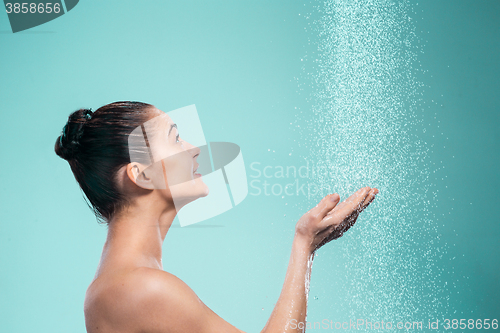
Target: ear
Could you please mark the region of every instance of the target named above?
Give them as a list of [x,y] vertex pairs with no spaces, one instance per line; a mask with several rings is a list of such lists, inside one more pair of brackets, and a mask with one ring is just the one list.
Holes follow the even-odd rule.
[[126,168],[126,172],[129,179],[138,186],[145,189],[149,189],[153,190],[155,188],[151,179],[147,177],[144,171],[145,171],[146,167],[143,165],[139,163],[129,163]]

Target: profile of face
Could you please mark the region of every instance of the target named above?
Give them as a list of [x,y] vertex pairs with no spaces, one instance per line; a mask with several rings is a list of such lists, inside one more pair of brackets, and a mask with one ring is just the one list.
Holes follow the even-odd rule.
[[159,190],[166,199],[174,202],[177,211],[185,205],[201,197],[207,196],[209,192],[208,186],[203,181],[201,174],[197,173],[198,165],[197,159],[200,153],[200,149],[183,140],[175,123],[166,113],[155,108],[152,112],[154,116],[135,131],[137,139],[144,143],[149,154],[149,163],[137,163],[138,173],[136,184],[145,188]]

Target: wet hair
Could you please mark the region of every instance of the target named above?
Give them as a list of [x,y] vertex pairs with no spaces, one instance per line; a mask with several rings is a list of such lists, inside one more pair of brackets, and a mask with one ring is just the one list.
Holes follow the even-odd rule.
[[116,181],[116,174],[119,169],[130,162],[128,139],[129,134],[136,128],[148,120],[151,116],[152,105],[140,102],[122,101],[105,105],[93,112],[89,109],[79,109],[71,114],[55,144],[55,151],[57,155],[69,162],[72,171],[87,199],[91,208],[100,222],[109,222],[110,218],[127,203],[127,199],[118,189]]

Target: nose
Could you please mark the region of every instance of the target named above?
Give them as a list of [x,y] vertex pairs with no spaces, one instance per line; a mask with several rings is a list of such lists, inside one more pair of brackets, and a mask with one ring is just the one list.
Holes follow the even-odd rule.
[[193,157],[195,160],[198,157],[201,151],[202,150],[198,147],[194,147],[193,152],[194,152]]
[[199,155],[201,151],[202,150],[198,147],[186,142],[188,145],[188,149],[192,155],[194,160],[195,159],[199,156]]
[[195,164],[195,172],[198,169],[199,165],[198,161],[197,163],[197,158],[199,155],[201,151],[202,150],[198,147],[194,147],[194,145],[192,149],[191,148],[191,152],[193,155],[193,160]]

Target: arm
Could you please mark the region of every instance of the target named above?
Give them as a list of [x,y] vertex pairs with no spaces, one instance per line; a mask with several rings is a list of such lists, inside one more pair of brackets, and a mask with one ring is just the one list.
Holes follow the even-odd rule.
[[[364,187],[337,206],[340,199],[337,194],[327,196],[315,207],[305,214],[297,223],[290,260],[281,294],[271,315],[265,327],[261,333],[279,333],[304,332],[297,326],[301,322],[305,322],[309,282],[313,257],[316,250],[330,241],[339,237],[353,225],[359,213],[371,202],[378,190]],[[134,280],[128,288],[133,290],[133,297],[122,303],[125,308],[131,307],[130,311],[121,311],[123,317],[120,321],[130,328],[135,327],[139,330],[147,332],[239,333],[243,332],[227,322],[206,306],[186,284],[176,277],[166,272],[155,269],[142,269],[136,271]]]
[[261,333],[284,332],[284,333],[293,332],[299,332],[298,325],[301,322],[305,322],[306,314],[307,301],[312,264],[314,253],[309,252],[307,241],[296,235],[293,242],[291,254],[284,284],[280,296],[268,321]]
[[360,212],[369,205],[379,190],[366,187],[359,190],[346,200],[337,206],[340,198],[337,194],[327,196],[315,207],[305,214],[297,223],[290,260],[281,294],[268,322],[261,333],[279,333],[304,332],[305,328],[299,329],[299,323],[304,323],[300,327],[305,327],[308,293],[313,259],[315,251],[325,244],[334,239],[338,238],[354,224]]

